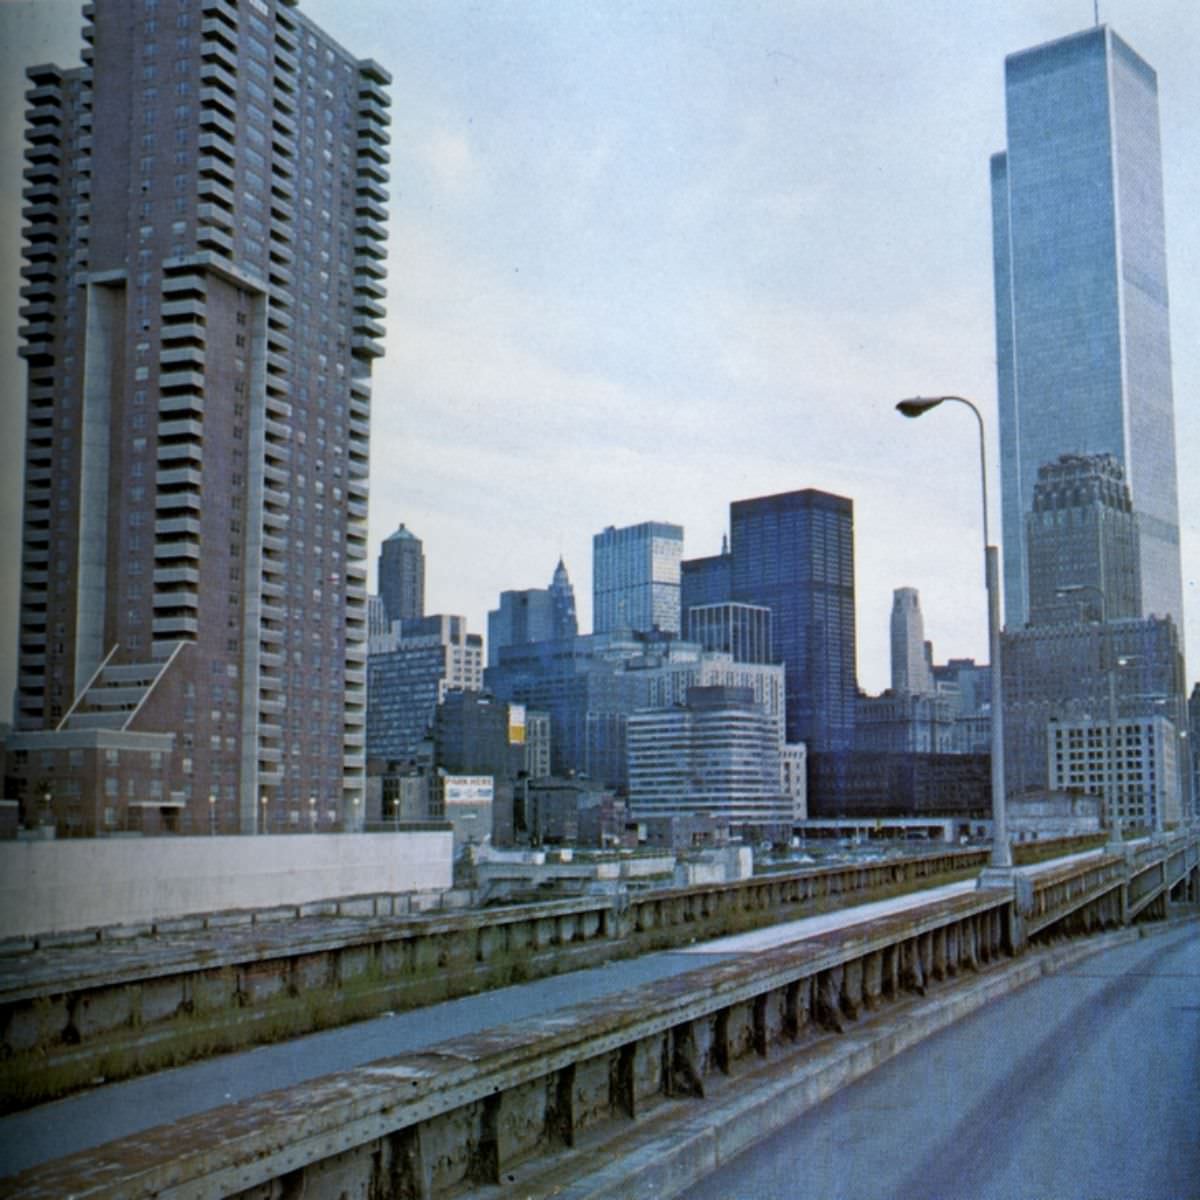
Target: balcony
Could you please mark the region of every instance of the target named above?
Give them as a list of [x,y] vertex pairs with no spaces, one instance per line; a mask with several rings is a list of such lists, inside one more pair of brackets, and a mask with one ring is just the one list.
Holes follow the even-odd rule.
[[168,560],[177,558],[198,559],[200,555],[199,544],[189,539],[177,539],[167,541],[155,542],[155,560]]
[[202,339],[207,335],[203,322],[207,315],[207,307],[204,301],[197,299],[187,299],[166,302],[161,305],[160,312],[164,325],[162,332],[163,341],[177,337],[176,330],[181,328],[173,322],[186,318],[195,318],[187,322],[181,327],[189,331],[187,335]]
[[158,430],[160,441],[167,442],[179,439],[191,439],[197,441],[203,441],[204,427],[200,421],[188,418],[160,422]]
[[156,474],[156,484],[159,489],[177,487],[181,488],[188,487],[199,489],[202,483],[202,476],[200,471],[190,468],[172,468],[170,469],[159,469]]

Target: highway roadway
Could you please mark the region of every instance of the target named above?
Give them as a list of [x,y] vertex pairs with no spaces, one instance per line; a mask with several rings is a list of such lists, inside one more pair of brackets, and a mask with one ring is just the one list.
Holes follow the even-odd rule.
[[876,1200],[1011,1200],[1052,1197],[1056,1200],[1178,1200],[1200,1196],[1200,923],[1192,921],[1160,934],[1099,954],[1003,998],[905,1052],[740,1156],[686,1194],[687,1200]]

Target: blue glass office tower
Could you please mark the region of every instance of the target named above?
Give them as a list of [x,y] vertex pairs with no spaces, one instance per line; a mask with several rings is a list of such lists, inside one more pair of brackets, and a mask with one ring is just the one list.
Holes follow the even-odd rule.
[[1066,454],[1113,454],[1122,465],[1131,491],[1140,536],[1141,610],[1146,615],[1169,615],[1183,628],[1162,182],[1156,75],[1110,28],[1100,26],[1014,55],[1006,60],[1007,151],[991,161],[1006,620],[1016,630],[1027,621],[1029,593],[1025,525],[1039,468]]
[[596,633],[608,633],[626,630],[648,633],[656,630],[679,635],[681,631],[680,593],[680,566],[682,558],[683,528],[677,525],[653,521],[622,528],[608,527],[593,537],[593,628]]
[[852,747],[857,686],[852,500],[813,489],[785,493],[731,503],[732,600],[742,603],[771,608],[775,658],[785,665],[787,742],[804,741],[812,752],[846,750]]

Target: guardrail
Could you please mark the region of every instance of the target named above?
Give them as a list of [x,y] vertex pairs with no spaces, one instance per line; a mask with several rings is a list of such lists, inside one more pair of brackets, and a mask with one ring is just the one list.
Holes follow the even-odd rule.
[[301,1195],[312,1197],[362,1195],[441,1197],[472,1185],[504,1185],[516,1167],[614,1127],[618,1131],[675,1099],[702,1096],[717,1078],[733,1075],[749,1062],[765,1060],[953,974],[975,969],[1005,952],[1005,901],[990,893],[974,893],[856,928],[852,937],[829,935],[747,960],[726,963],[559,1012],[390,1059],[221,1109],[48,1165],[11,1180],[10,1196],[166,1197]]
[[392,1008],[409,1007],[784,920],[913,887],[982,866],[986,854],[954,847],[943,854],[806,868],[728,883],[580,898],[483,910],[392,915],[391,897],[350,898],[298,909],[294,906],[164,923],[162,935],[79,938],[40,953],[0,956],[0,1054],[6,1055],[0,1105],[12,1108],[39,1102],[101,1074],[111,1080],[216,1052],[295,1035]]

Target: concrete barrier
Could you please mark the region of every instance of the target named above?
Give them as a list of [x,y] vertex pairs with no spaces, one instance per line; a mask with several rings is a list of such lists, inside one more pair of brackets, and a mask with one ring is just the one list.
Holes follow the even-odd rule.
[[643,1121],[703,1098],[715,1084],[830,1033],[840,1033],[859,1018],[963,973],[973,974],[1012,951],[1005,943],[1010,899],[979,891],[743,960],[720,964],[612,997],[375,1063],[221,1109],[45,1166],[8,1181],[12,1197],[149,1197],[305,1195],[314,1198],[354,1195],[434,1198],[501,1186],[507,1194],[551,1194],[527,1186],[526,1174],[560,1154],[625,1135]]
[[126,926],[39,940],[40,953],[0,956],[0,1051],[6,1058],[0,1106],[17,1109],[63,1094],[98,1076],[114,1080],[241,1047],[281,1039],[392,1009],[408,1007],[781,921],[916,887],[981,864],[982,852],[954,849],[945,854],[799,870],[740,881],[606,898],[587,898],[474,912],[404,915],[389,894],[166,920],[147,927]]
[[264,909],[281,905],[299,905],[361,893],[435,892],[452,887],[452,833],[448,831],[244,837],[179,837],[0,842],[0,941],[97,927],[148,925],[174,917],[225,909]]

